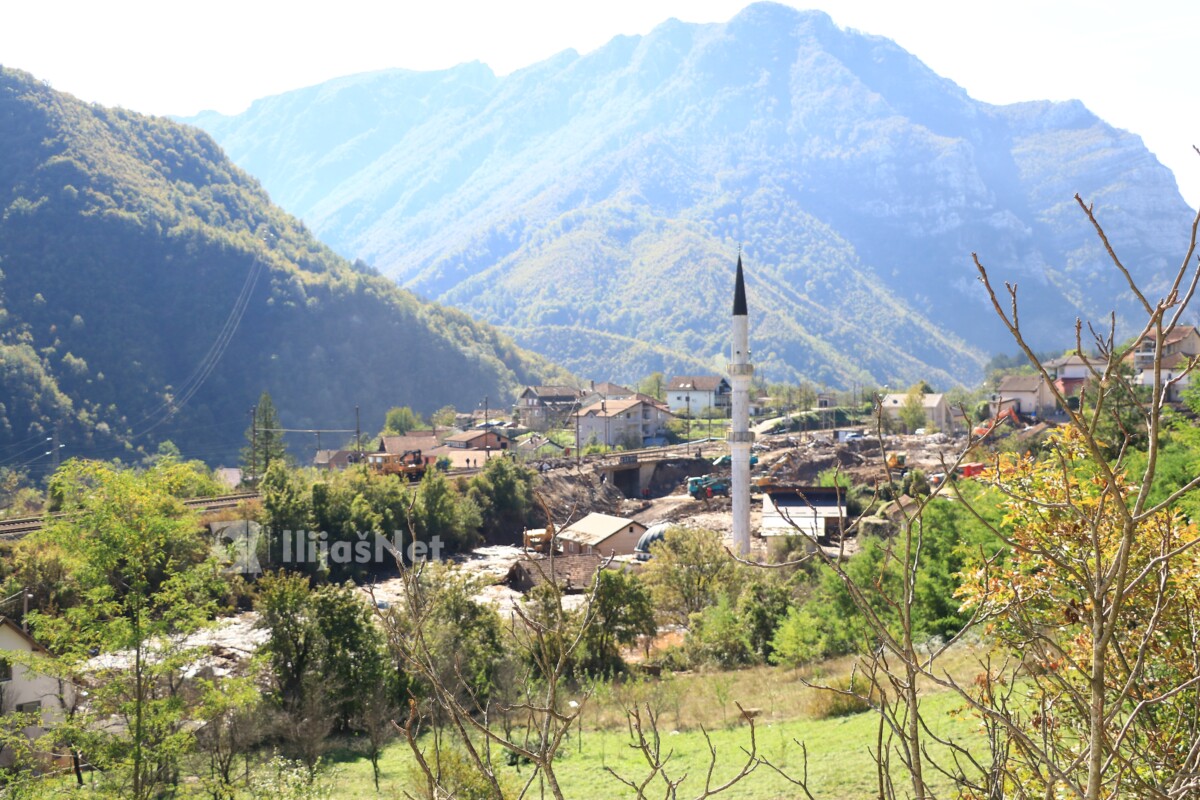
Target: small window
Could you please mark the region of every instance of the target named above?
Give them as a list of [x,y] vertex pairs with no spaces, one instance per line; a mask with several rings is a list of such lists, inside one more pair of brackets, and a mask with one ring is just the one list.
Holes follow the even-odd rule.
[[17,713],[31,713],[40,711],[41,707],[41,701],[34,701],[18,704],[14,707]]
[[6,659],[0,658],[0,682],[12,681],[12,666]]

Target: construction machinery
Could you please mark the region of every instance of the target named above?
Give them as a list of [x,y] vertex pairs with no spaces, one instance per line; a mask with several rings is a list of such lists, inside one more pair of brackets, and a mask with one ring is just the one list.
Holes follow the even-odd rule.
[[718,495],[728,495],[729,489],[728,479],[714,475],[705,475],[703,476],[689,477],[687,481],[687,490],[689,495],[698,500]]
[[[721,467],[730,466],[732,462],[732,457],[729,453],[719,456],[712,461],[712,465],[716,467]],[[750,457],[750,465],[752,466],[758,464],[758,456],[752,454]]]
[[366,456],[369,469],[379,474],[403,476],[410,481],[419,481],[424,475],[426,468],[426,462],[420,450],[410,450],[399,454],[385,453],[370,453]]
[[907,470],[907,452],[889,452],[886,461],[887,468],[891,471],[896,472],[903,476]]

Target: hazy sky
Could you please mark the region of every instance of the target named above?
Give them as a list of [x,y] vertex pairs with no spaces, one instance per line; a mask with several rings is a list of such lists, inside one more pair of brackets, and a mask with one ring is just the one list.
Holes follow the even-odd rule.
[[[0,10],[0,64],[25,70],[82,99],[154,114],[190,114],[206,108],[235,114],[256,98],[358,72],[391,67],[434,69],[479,59],[502,75],[570,47],[586,53],[618,34],[642,34],[670,16],[693,22],[726,21],[746,5],[745,0],[601,0],[584,4],[569,0],[413,0],[313,2],[306,0],[218,0],[184,3],[173,0],[47,0],[41,3],[4,0]],[[1196,81],[1195,37],[1200,27],[1200,4],[1192,0],[1007,0],[995,3],[966,0],[833,0],[812,4],[788,0],[788,5],[825,10],[839,25],[891,38],[977,99],[993,103],[1038,99],[1079,99],[1110,124],[1135,132],[1174,174],[1191,206],[1200,205],[1200,158],[1190,146],[1200,143],[1200,89]]]

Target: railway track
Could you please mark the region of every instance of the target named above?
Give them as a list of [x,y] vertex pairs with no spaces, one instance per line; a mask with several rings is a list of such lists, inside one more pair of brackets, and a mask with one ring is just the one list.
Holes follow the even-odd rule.
[[[243,502],[257,499],[261,496],[256,492],[245,492],[213,497],[189,499],[182,501],[184,505],[201,513],[235,507]],[[48,518],[44,516],[0,520],[0,541],[19,539],[32,532],[41,529]],[[49,515],[49,519],[63,518],[65,514]]]

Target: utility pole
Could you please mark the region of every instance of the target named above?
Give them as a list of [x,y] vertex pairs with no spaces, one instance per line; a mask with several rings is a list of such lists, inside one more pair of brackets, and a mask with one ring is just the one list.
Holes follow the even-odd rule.
[[360,407],[356,404],[355,410],[356,420],[356,427],[355,431],[356,435],[355,441],[356,445],[356,452],[361,460],[362,453],[361,436],[360,411]]
[[59,443],[59,423],[56,421],[54,428],[52,447],[52,462],[54,471],[57,472],[60,465],[60,458],[59,451],[61,446]]
[[604,395],[602,401],[602,406],[601,410],[604,417],[605,423],[604,452],[607,453],[609,448],[610,432],[609,423],[609,419],[606,408],[607,395]]
[[690,436],[691,418],[690,406],[691,394],[690,389],[685,396],[686,406],[686,440],[690,443],[691,434]]
[[257,470],[257,406],[252,406],[249,411],[252,419],[251,424],[251,445],[250,450],[251,460],[250,467],[251,477],[257,482],[258,477]]

